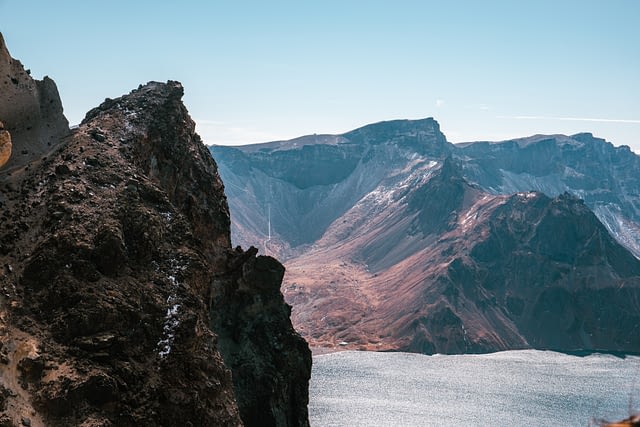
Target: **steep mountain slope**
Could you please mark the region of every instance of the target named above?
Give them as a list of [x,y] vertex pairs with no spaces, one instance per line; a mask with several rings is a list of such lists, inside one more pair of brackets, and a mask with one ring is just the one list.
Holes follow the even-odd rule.
[[263,252],[276,254],[285,258],[299,252],[296,248],[311,244],[322,236],[329,225],[343,214],[361,198],[375,189],[381,181],[397,174],[416,156],[427,155],[439,158],[451,149],[433,118],[419,121],[397,121],[374,124],[340,136],[317,135],[284,142],[278,142],[242,147],[211,146],[210,151],[218,161],[225,184],[230,207],[233,212],[232,241],[246,247],[250,242],[263,241]]
[[[493,194],[464,178],[469,173],[458,148],[447,143],[434,120],[399,121],[376,124],[341,136],[322,136],[316,146],[309,137],[291,141],[236,148],[211,147],[219,161],[222,177],[236,189],[229,192],[232,217],[237,224],[235,238],[272,234],[265,249],[285,248],[288,252],[285,297],[293,306],[294,324],[314,346],[458,353],[533,347],[565,350],[602,348],[629,351],[640,351],[640,343],[633,333],[640,324],[640,262],[614,240],[585,204],[566,193],[552,199],[540,193],[519,192],[513,195]],[[287,168],[293,169],[302,150],[321,152],[330,146],[334,156],[321,158],[322,170],[332,170],[333,165],[348,163],[328,182],[302,186],[281,170],[276,159],[285,157]],[[322,225],[299,216],[288,207],[303,199],[314,215],[327,215]],[[287,239],[295,227],[309,229],[303,242]],[[278,187],[280,191],[268,193],[271,216],[266,210],[265,192]],[[279,218],[281,208],[288,217]],[[314,165],[308,157],[303,163]]]
[[[604,348],[636,352],[640,347],[635,331],[640,324],[640,262],[615,242],[591,212],[579,201],[567,195],[551,199],[539,193],[522,193],[511,196],[492,196],[469,186],[459,176],[451,175],[446,162],[416,191],[391,190],[383,203],[365,198],[344,217],[347,222],[335,222],[314,248],[287,262],[286,298],[294,307],[294,322],[313,344],[331,347],[342,344],[344,348],[393,349],[430,353],[480,352],[529,347],[563,349]],[[366,227],[350,228],[349,215],[367,219]]]
[[[62,426],[195,425],[308,425],[306,404],[311,358],[307,345],[293,329],[279,287],[284,268],[274,259],[231,248],[229,212],[216,165],[194,130],[194,124],[181,101],[183,90],[179,82],[150,83],[120,98],[106,101],[88,114],[78,129],[24,166],[10,163],[0,170],[2,213],[0,248],[0,405],[2,425]],[[38,152],[42,140],[24,137],[20,142],[26,151]],[[13,101],[1,92],[0,111],[9,111]],[[13,130],[12,118],[0,117]]]
[[552,196],[568,192],[584,200],[616,239],[640,258],[640,172],[640,157],[625,146],[617,147],[588,133],[568,137],[562,135],[546,136],[542,135],[502,142],[477,142],[456,145],[456,154],[463,161],[465,177],[493,194],[509,194],[520,191],[536,190]]

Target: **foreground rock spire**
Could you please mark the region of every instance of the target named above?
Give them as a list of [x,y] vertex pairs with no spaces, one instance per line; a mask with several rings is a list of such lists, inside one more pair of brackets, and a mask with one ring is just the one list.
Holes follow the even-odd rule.
[[[230,247],[228,207],[217,167],[201,141],[181,100],[183,89],[179,82],[151,82],[118,99],[108,99],[91,112],[72,134],[54,142],[28,163],[11,163],[0,171],[0,183],[3,220],[0,226],[0,402],[0,425],[27,423],[33,426],[122,426],[157,425],[226,426],[251,425],[306,426],[311,355],[306,344],[293,329],[279,287],[283,267],[274,259]],[[43,148],[41,139],[22,137],[20,149],[32,153]],[[0,111],[11,112],[10,103],[2,91]]]

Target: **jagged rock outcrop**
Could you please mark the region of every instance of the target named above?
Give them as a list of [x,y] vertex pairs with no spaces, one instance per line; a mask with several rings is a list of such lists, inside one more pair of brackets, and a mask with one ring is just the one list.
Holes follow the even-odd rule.
[[11,134],[13,145],[13,155],[4,168],[22,166],[40,157],[60,141],[60,138],[69,132],[68,122],[64,116],[62,105],[55,82],[46,76],[41,80],[34,80],[30,75],[30,70],[25,70],[20,61],[12,58],[5,44],[4,39],[0,33],[0,91],[3,100],[0,104],[0,120]]
[[[238,405],[245,424],[255,426],[295,426],[307,424],[308,385],[311,366],[311,354],[305,341],[291,328],[283,328],[280,324],[283,319],[289,319],[292,309],[285,303],[280,289],[285,269],[276,259],[266,256],[256,256],[257,250],[252,247],[246,252],[237,249],[228,264],[229,275],[216,277],[210,311],[214,328],[218,333],[218,348],[232,371]],[[266,353],[264,349],[273,349]]]
[[[216,165],[194,130],[194,125],[181,101],[183,89],[179,82],[150,83],[120,98],[107,101],[89,113],[78,129],[40,160],[9,172],[0,171],[0,181],[5,199],[0,227],[0,285],[3,291],[0,301],[0,374],[6,417],[16,424],[25,416],[32,425],[119,425],[256,425],[256,414],[276,425],[308,425],[306,408],[310,361],[309,349],[292,328],[276,277],[269,270],[280,264],[272,260],[265,271],[255,253],[230,249],[229,211]],[[230,305],[254,315],[240,322],[222,313]],[[255,373],[245,370],[241,356],[270,368]],[[244,353],[221,352],[237,340],[241,333]],[[254,397],[269,401],[268,405],[253,401]],[[261,387],[260,396],[250,394]]]
[[[266,251],[281,249],[286,256],[285,299],[292,304],[294,324],[313,346],[337,348],[453,353],[483,352],[521,348],[552,348],[558,350],[599,349],[638,352],[640,344],[634,331],[640,326],[640,262],[612,238],[585,202],[561,191],[551,196],[525,191],[507,194],[487,190],[490,170],[479,155],[474,158],[469,148],[448,144],[432,120],[384,122],[338,136],[305,137],[290,141],[231,148],[213,147],[224,180],[232,185],[229,194],[237,239],[263,237]],[[313,165],[312,152],[331,177],[330,183],[317,178],[312,185],[301,185],[276,159],[285,157],[287,166],[304,157],[303,163]],[[547,173],[557,157],[547,161],[545,152],[523,159],[514,154],[512,163]],[[637,178],[637,169],[624,169],[634,163],[632,158],[614,164],[627,177],[620,188]],[[602,157],[587,156],[592,169]],[[322,155],[325,145],[331,146],[332,156]],[[288,238],[306,225],[301,237]],[[596,195],[598,186],[593,184],[591,194]],[[324,222],[314,220],[324,214]]]

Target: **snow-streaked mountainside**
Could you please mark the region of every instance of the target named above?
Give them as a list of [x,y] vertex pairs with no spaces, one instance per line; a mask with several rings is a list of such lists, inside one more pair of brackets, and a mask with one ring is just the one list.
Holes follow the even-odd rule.
[[[290,248],[311,243],[321,235],[332,221],[367,193],[374,191],[391,170],[401,168],[430,149],[433,157],[449,154],[460,161],[465,179],[493,194],[511,194],[524,191],[539,191],[552,197],[567,192],[583,199],[613,236],[639,258],[640,256],[640,157],[626,146],[614,147],[611,143],[587,133],[570,136],[559,135],[547,136],[542,135],[500,142],[474,142],[454,145],[447,142],[433,119],[384,122],[366,126],[343,135],[310,135],[291,140],[235,147],[215,146],[209,147],[220,165],[233,217],[232,236],[234,243],[245,246],[267,241],[268,251],[288,256]],[[432,137],[438,140],[436,147],[427,148],[419,143]],[[368,163],[375,158],[378,164]],[[362,141],[373,142],[363,146]]]
[[242,247],[261,243],[264,252],[286,258],[299,253],[299,248],[308,246],[319,239],[333,222],[369,193],[384,191],[386,183],[413,163],[445,156],[451,149],[433,118],[419,121],[396,121],[390,126],[386,123],[374,124],[336,137],[312,136],[287,141],[236,147],[215,146],[209,147],[220,168],[230,208],[233,213],[232,230],[232,241]]
[[588,133],[569,136],[560,135],[546,136],[542,135],[501,142],[479,142],[456,145],[456,155],[461,161],[466,179],[495,194],[508,194],[520,191],[536,190],[554,196],[567,192],[583,199],[617,240],[640,258],[640,156],[632,152],[627,146],[617,147]]
[[313,345],[369,349],[398,349],[422,352],[478,352],[527,347],[568,349],[599,348],[640,351],[640,342],[632,332],[640,325],[640,261],[618,243],[638,249],[638,157],[625,148],[619,148],[589,135],[538,137],[495,143],[449,144],[434,119],[379,122],[342,135],[314,135],[291,140],[241,147],[210,147],[225,185],[231,213],[233,243],[246,246],[260,241],[261,250],[285,259],[284,296],[293,307],[293,323]]

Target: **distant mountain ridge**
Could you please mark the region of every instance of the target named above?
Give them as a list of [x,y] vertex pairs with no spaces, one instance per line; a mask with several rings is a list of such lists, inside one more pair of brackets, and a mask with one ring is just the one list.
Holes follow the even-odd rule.
[[640,257],[640,158],[626,146],[615,147],[610,143],[589,133],[583,133],[568,137],[562,135],[546,136],[542,135],[494,143],[480,142],[457,145],[457,153],[463,164],[465,177],[490,192],[497,194],[507,194],[519,191],[537,190],[552,196],[568,192],[584,200],[617,240],[634,253],[636,257]]
[[[631,250],[638,244],[636,213],[638,194],[632,184],[638,180],[637,156],[626,148],[617,148],[588,134],[533,138],[497,143],[449,144],[433,118],[416,121],[405,120],[377,123],[338,136],[322,136],[322,143],[313,144],[314,136],[245,147],[209,147],[219,165],[230,206],[234,244],[263,240],[262,250],[286,259],[285,297],[293,306],[293,322],[312,345],[370,349],[397,349],[424,352],[477,352],[529,347],[565,349],[600,348],[640,351],[640,342],[629,333],[639,325],[640,261],[614,241],[589,208],[609,219],[603,223]],[[598,163],[602,177],[586,173]],[[528,190],[551,190],[548,196]],[[587,196],[584,203],[574,196]]]
[[[449,152],[450,146],[440,131],[438,123],[431,118],[417,122],[404,120],[366,126],[335,138],[336,144],[298,144],[299,138],[288,143],[282,142],[252,145],[244,147],[211,146],[210,150],[215,158],[219,159],[221,174],[225,177],[226,193],[235,216],[232,225],[232,241],[245,246],[250,241],[264,241],[269,238],[269,218],[272,232],[269,250],[286,257],[292,248],[311,243],[320,238],[329,225],[362,197],[373,190],[387,175],[389,168],[403,167],[410,158],[423,152],[439,158]],[[434,145],[430,143],[432,139],[438,142]]]
[[[236,181],[233,177],[248,173],[252,167],[269,177],[292,183],[298,190],[318,185],[335,184],[354,169],[367,149],[367,156],[372,157],[375,150],[361,142],[371,140],[373,146],[385,142],[402,147],[405,140],[405,155],[419,155],[426,147],[421,148],[417,141],[432,135],[437,142],[430,153],[435,159],[448,154],[461,161],[464,178],[493,194],[510,194],[515,192],[535,190],[553,196],[568,192],[584,200],[619,242],[640,258],[640,173],[640,157],[625,146],[617,147],[587,132],[573,136],[557,135],[541,135],[499,142],[476,142],[453,144],[447,142],[436,121],[431,118],[419,120],[397,120],[369,125],[341,135],[311,135],[289,140],[235,147],[211,146],[210,150],[222,163],[221,167],[234,169],[225,180],[234,212],[262,209],[265,217],[269,214],[259,203],[268,204],[268,200],[252,200],[252,207],[233,207],[234,202],[243,203],[243,198],[234,199],[233,195],[242,190],[245,180]],[[266,237],[268,226],[252,224],[239,217],[232,225],[233,241],[243,245],[256,239],[245,237],[247,233]],[[292,241],[294,245],[307,243],[290,236],[282,241],[285,246]],[[274,176],[280,169],[278,161],[287,166],[278,176]],[[286,226],[296,224],[296,216],[292,216]],[[300,163],[301,159],[306,159],[307,163]]]

